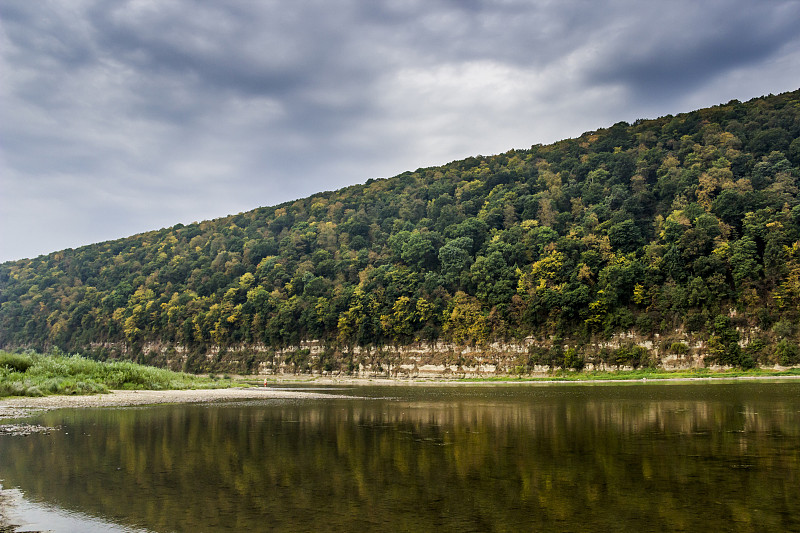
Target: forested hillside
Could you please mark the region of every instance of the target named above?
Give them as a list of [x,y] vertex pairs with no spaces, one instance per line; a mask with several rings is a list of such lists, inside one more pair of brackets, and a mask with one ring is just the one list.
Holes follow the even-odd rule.
[[663,338],[678,330],[705,341],[707,361],[739,366],[800,363],[798,320],[800,309],[800,90],[632,124],[623,123],[550,145],[457,161],[208,222],[170,228],[0,265],[0,347],[58,348],[106,357],[145,357],[152,346],[202,356],[219,347],[247,352],[247,346],[285,347],[317,339],[337,354],[356,346],[371,347],[437,340],[472,346],[496,341],[569,339],[575,344],[629,330],[642,337]]

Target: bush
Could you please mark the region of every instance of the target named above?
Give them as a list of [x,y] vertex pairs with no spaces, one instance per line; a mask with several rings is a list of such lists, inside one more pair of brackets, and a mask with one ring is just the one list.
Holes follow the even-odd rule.
[[792,322],[786,318],[782,318],[782,319],[775,323],[772,330],[779,339],[784,339],[793,335],[794,331],[794,326]]
[[800,362],[800,348],[795,344],[783,338],[776,347],[775,354],[779,363],[784,366],[790,366]]
[[751,341],[745,349],[745,353],[753,360],[754,364],[758,363],[759,361],[763,361],[767,344],[763,339],[755,339]]
[[0,352],[0,368],[5,367],[12,371],[24,373],[34,364],[33,357],[29,354],[17,354],[5,352]]
[[22,382],[18,381],[4,381],[0,383],[0,396],[23,396],[24,394],[25,388]]
[[44,396],[44,394],[38,387],[34,386],[30,386],[25,390],[25,394],[26,396],[35,397],[39,397]]
[[639,368],[641,366],[649,366],[648,350],[642,346],[634,345],[630,345],[621,347],[613,351],[612,358],[612,363],[618,366],[630,366],[635,369]]
[[584,368],[585,362],[583,356],[577,352],[574,348],[569,348],[564,355],[564,368],[570,368],[576,370],[580,370]]
[[46,394],[85,394],[104,393],[111,389],[149,389],[154,390],[217,387],[231,386],[230,380],[212,380],[128,362],[103,363],[75,355],[71,356],[60,353],[45,355],[33,353],[16,354],[0,351],[0,396],[40,396]]
[[685,356],[689,352],[689,348],[687,344],[682,342],[672,342],[669,348],[669,351],[681,357]]
[[714,318],[712,327],[713,333],[709,336],[708,343],[709,358],[706,361],[715,363],[722,365],[735,366],[745,368],[751,368],[755,366],[755,363],[749,355],[743,353],[738,343],[740,335],[733,325],[730,318],[725,315],[719,315]]
[[750,353],[740,350],[739,355],[738,366],[743,369],[748,370],[756,367],[757,363]]

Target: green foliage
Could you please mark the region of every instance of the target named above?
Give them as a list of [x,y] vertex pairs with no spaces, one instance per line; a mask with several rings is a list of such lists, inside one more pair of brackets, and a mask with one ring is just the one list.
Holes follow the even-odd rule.
[[[778,342],[798,344],[800,307],[800,91],[655,119],[623,123],[550,145],[466,159],[215,220],[170,228],[0,265],[0,347],[80,351],[101,359],[129,357],[164,363],[146,353],[154,345],[187,352],[186,368],[209,370],[216,364],[203,357],[215,346],[223,351],[257,345],[279,348],[314,339],[338,354],[358,345],[366,348],[431,340],[480,345],[529,337],[583,339],[636,329],[640,335],[668,334],[681,327],[707,341],[709,362],[745,367],[779,357]],[[735,327],[774,327],[757,353],[740,349]],[[577,366],[562,353],[541,356],[542,364]],[[626,351],[613,356],[626,364],[647,364],[637,353]],[[26,360],[18,358],[0,364],[6,373],[21,373]],[[348,362],[326,361],[325,366],[347,368]],[[738,324],[722,324],[733,315]]]
[[439,249],[438,256],[439,262],[441,266],[441,273],[447,283],[451,285],[460,285],[461,275],[469,269],[473,261],[471,254],[473,242],[472,238],[468,237],[459,237],[448,241]]
[[0,368],[5,367],[8,371],[15,372],[26,372],[34,363],[32,355],[28,353],[18,353],[0,352]]
[[642,244],[640,231],[632,219],[627,219],[610,227],[608,231],[609,240],[612,247],[619,250],[624,253],[633,252]]
[[740,367],[746,369],[752,368],[756,366],[756,362],[749,351],[741,349],[739,344],[740,334],[733,326],[729,317],[723,315],[719,315],[714,319],[712,333],[709,338],[708,344],[708,348],[710,356],[706,359],[706,363],[715,363],[723,365]]
[[754,240],[747,236],[731,244],[731,252],[729,261],[731,265],[731,271],[733,279],[738,283],[751,279],[757,278],[761,268],[758,255],[757,246]]
[[800,363],[800,346],[785,339],[782,339],[778,344],[775,351],[779,364],[786,366],[793,365]]
[[563,368],[578,370],[584,369],[585,362],[583,357],[574,348],[570,348],[565,351]]
[[680,342],[672,342],[669,348],[670,352],[680,356],[684,356],[688,354],[689,348],[687,344]]
[[489,324],[487,318],[482,311],[480,301],[460,291],[451,301],[448,310],[445,314],[443,332],[453,343],[463,345],[481,345],[487,342],[489,334]]
[[142,389],[155,390],[220,387],[231,386],[231,382],[206,379],[125,361],[99,362],[76,355],[66,355],[57,350],[48,355],[28,351],[20,354],[0,351],[0,384],[0,396],[40,396],[50,394],[84,394],[105,393],[112,389]]
[[609,363],[618,367],[629,366],[635,369],[642,367],[646,367],[650,366],[647,349],[641,346],[633,345],[619,347],[613,351],[610,358]]

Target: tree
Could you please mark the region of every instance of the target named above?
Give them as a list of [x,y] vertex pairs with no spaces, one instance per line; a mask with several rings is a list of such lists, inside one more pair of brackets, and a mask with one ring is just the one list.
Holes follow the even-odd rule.
[[489,338],[489,330],[487,318],[482,312],[479,301],[460,290],[451,301],[444,318],[443,331],[451,341],[456,344],[478,345],[486,343]]
[[411,233],[403,244],[401,250],[401,258],[406,264],[419,270],[423,270],[429,268],[433,268],[436,262],[435,255],[435,249],[430,237],[417,231]]
[[331,354],[359,345],[369,351],[389,341],[401,344],[419,339],[456,338],[468,343],[556,335],[575,342],[589,332],[611,335],[637,327],[641,333],[662,334],[683,328],[710,342],[723,360],[735,361],[735,348],[722,337],[726,328],[713,329],[714,318],[735,309],[742,326],[766,331],[759,350],[742,350],[752,358],[776,357],[779,341],[784,353],[800,342],[800,328],[785,328],[800,318],[800,178],[798,132],[800,91],[629,125],[622,123],[558,143],[486,157],[474,157],[211,221],[181,225],[35,258],[0,264],[0,347],[59,346],[67,350],[137,356],[145,349],[184,350],[199,362],[214,344],[248,348],[253,342],[273,347],[314,339],[326,342]]
[[408,296],[402,296],[394,302],[390,313],[382,314],[380,319],[384,334],[400,344],[411,339],[413,335],[414,331],[416,315],[416,307],[413,301]]
[[472,257],[470,253],[473,243],[471,237],[460,237],[450,240],[443,246],[439,250],[438,256],[442,275],[449,284],[454,285],[460,285],[460,280],[462,272],[467,271],[472,263]]
[[642,244],[642,238],[641,233],[633,220],[628,219],[612,226],[608,231],[609,240],[612,247],[618,249],[624,253],[632,252],[639,248]]
[[471,283],[475,288],[475,296],[491,305],[508,304],[513,296],[517,284],[516,273],[507,264],[501,252],[495,251],[486,256],[479,256],[471,267],[470,272]]
[[741,285],[747,279],[754,280],[758,278],[761,271],[761,267],[758,255],[757,246],[753,239],[749,237],[745,237],[730,244],[731,252],[729,262],[730,262],[732,275],[737,287]]

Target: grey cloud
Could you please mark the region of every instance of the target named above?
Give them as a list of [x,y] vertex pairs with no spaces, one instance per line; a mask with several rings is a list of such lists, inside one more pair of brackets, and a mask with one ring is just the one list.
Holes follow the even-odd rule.
[[797,23],[800,18],[800,4],[796,2],[757,2],[741,1],[682,4],[679,9],[669,9],[669,4],[661,5],[650,14],[651,25],[638,25],[635,15],[626,17],[629,31],[620,35],[608,35],[611,45],[587,78],[592,83],[608,83],[623,84],[640,100],[652,100],[694,89],[733,69],[759,63],[777,52],[788,43],[800,41],[800,33]]
[[[82,235],[85,243],[159,227],[216,217],[415,168],[573,135],[619,120],[686,110],[674,106],[691,98],[713,103],[758,95],[708,88],[731,73],[781,56],[784,65],[796,65],[798,2],[669,2],[656,4],[631,1],[426,0],[265,2],[180,0],[161,2],[93,0],[54,1],[6,0],[0,6],[0,106],[0,178],[5,196],[0,219],[11,220],[37,205],[61,221],[59,231]],[[28,234],[1,235],[0,260],[59,248],[43,228],[31,228]],[[107,218],[92,225],[85,213]],[[797,87],[769,87],[768,93]],[[769,69],[759,71],[768,84]]]
[[64,68],[78,68],[91,62],[93,57],[92,44],[86,34],[83,22],[75,19],[74,14],[61,11],[50,2],[8,2],[0,6],[0,18],[4,30],[17,45],[15,60],[28,62],[41,68],[51,67]]
[[125,8],[115,4],[101,4],[92,13],[93,26],[98,30],[98,41],[118,58],[138,69],[160,73],[187,72],[194,74],[207,90],[219,89],[247,95],[253,94],[284,95],[300,87],[328,69],[342,67],[342,62],[338,59],[340,42],[347,27],[332,29],[330,13],[319,15],[312,9],[297,7],[309,5],[304,3],[274,5],[256,4],[246,13],[237,4],[196,2],[157,3],[154,11],[137,16],[131,15]]

